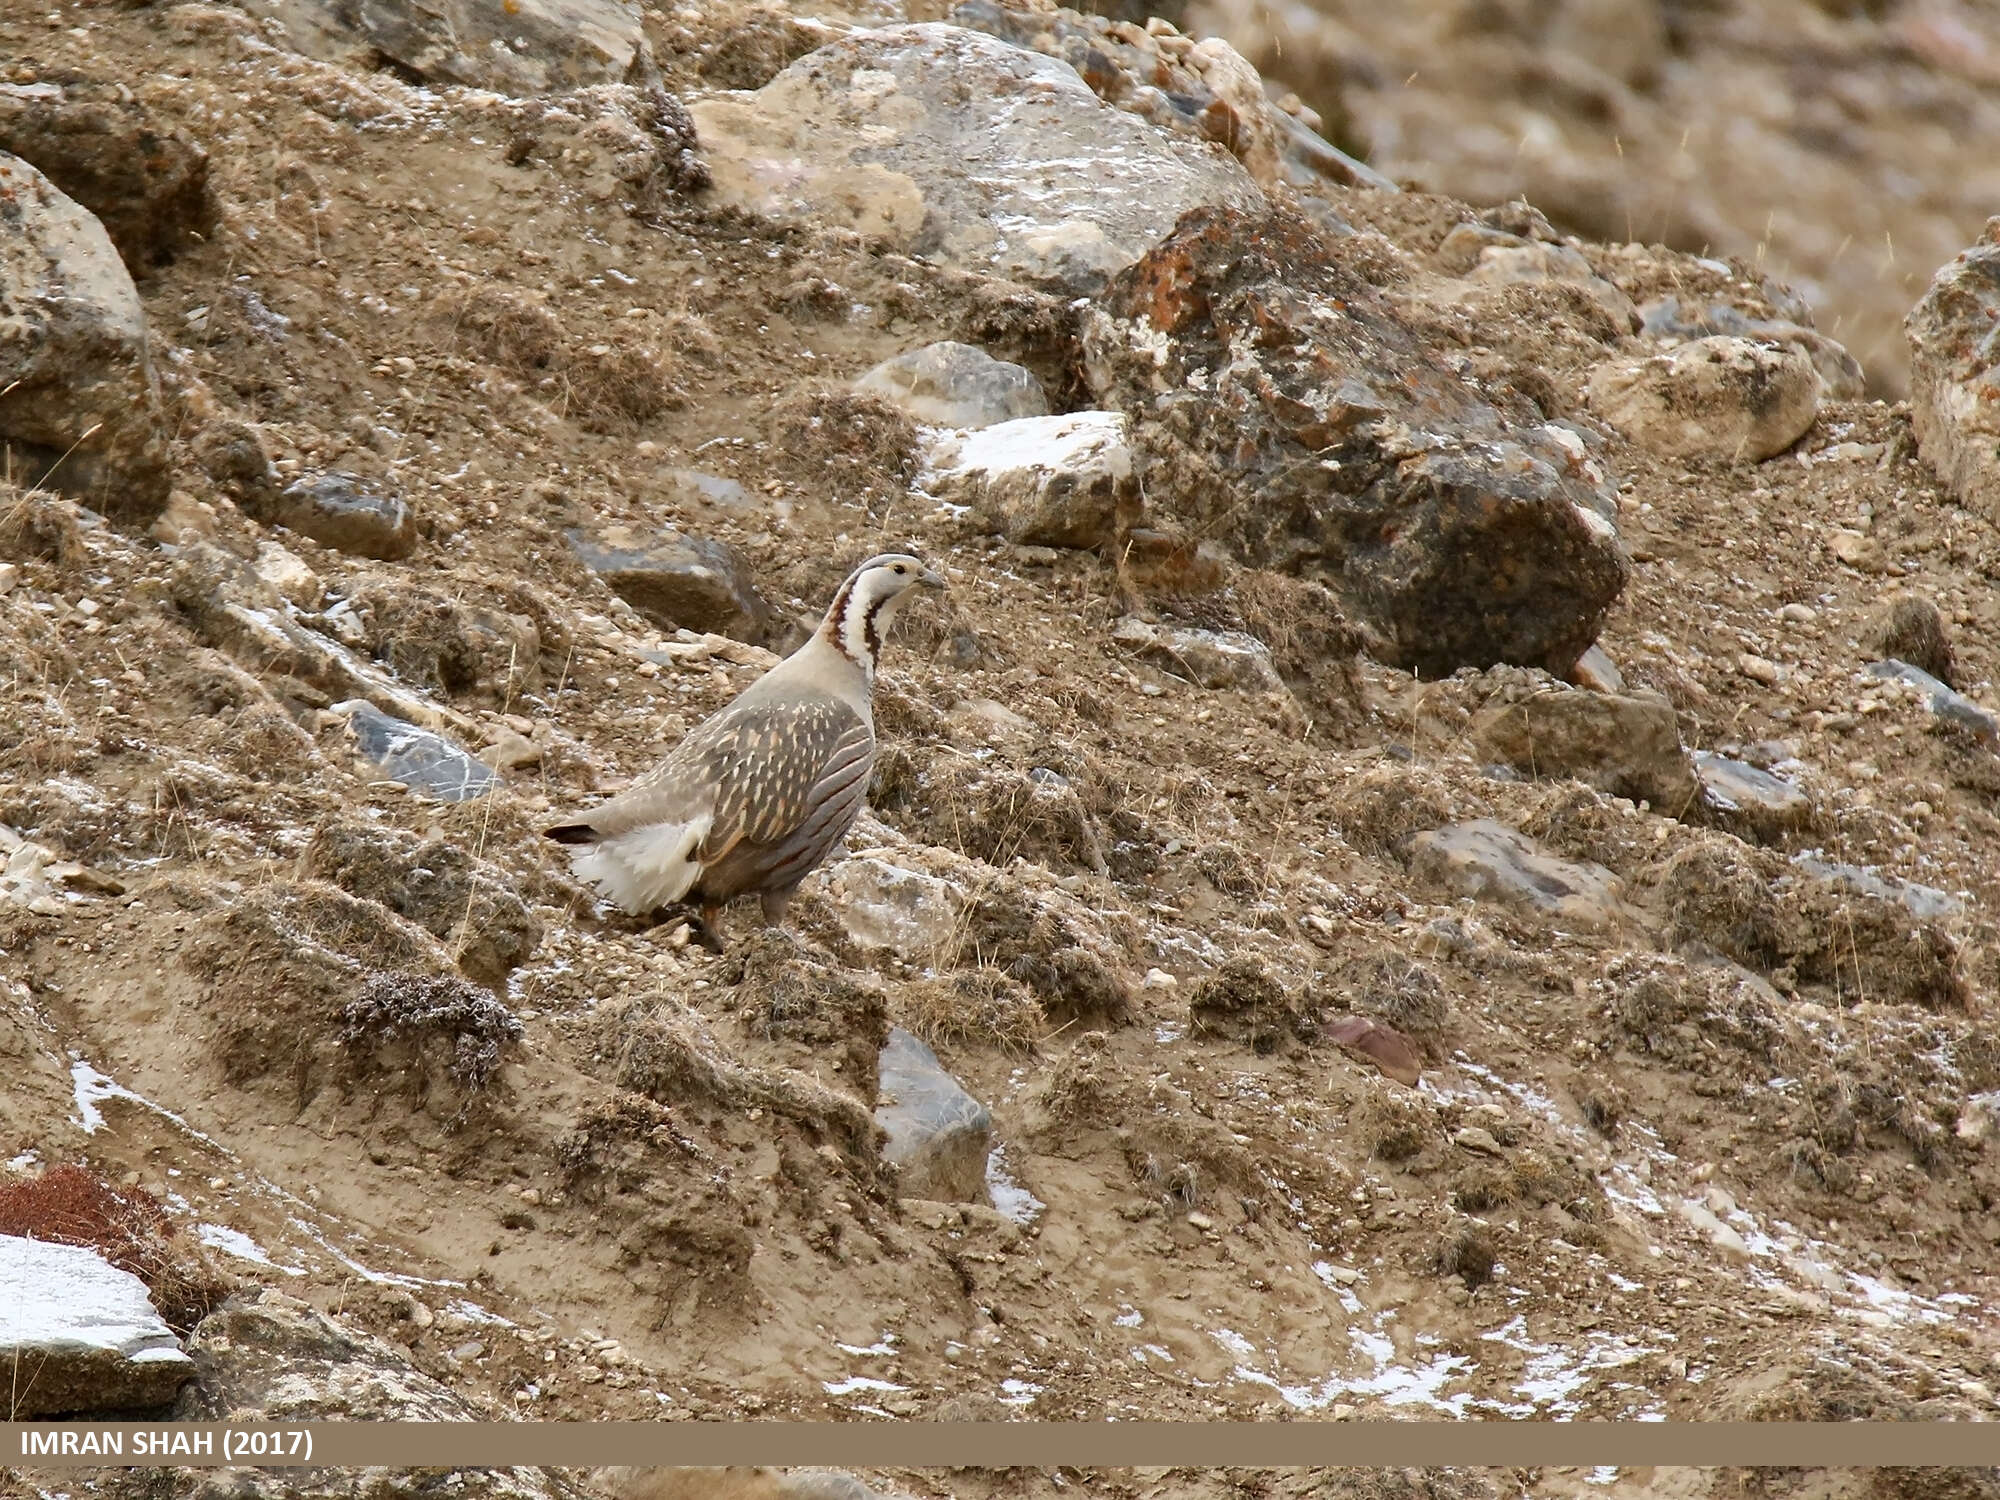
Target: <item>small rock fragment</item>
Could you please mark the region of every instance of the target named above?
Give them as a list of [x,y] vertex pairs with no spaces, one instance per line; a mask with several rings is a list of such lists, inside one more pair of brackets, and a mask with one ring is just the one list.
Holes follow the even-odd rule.
[[1863,533],[1845,528],[1836,528],[1828,533],[1827,549],[1840,562],[1863,572],[1880,573],[1885,565],[1881,549],[1874,539]]
[[1466,1126],[1455,1131],[1452,1136],[1453,1143],[1462,1149],[1486,1156],[1497,1157],[1504,1155],[1504,1149],[1490,1131],[1478,1126]]
[[479,797],[491,789],[495,776],[493,770],[441,735],[383,713],[362,699],[333,704],[332,712],[346,715],[360,754],[379,768],[385,778],[440,801],[455,802]]
[[367,480],[351,473],[332,471],[301,477],[280,492],[269,519],[336,550],[368,558],[391,560],[407,557],[417,546],[415,518],[402,498],[377,491]]
[[883,1157],[899,1168],[901,1196],[949,1201],[987,1202],[986,1163],[992,1144],[991,1114],[944,1069],[929,1046],[900,1027],[892,1027],[879,1059],[881,1101],[874,1118],[888,1135]]
[[1601,646],[1593,644],[1578,660],[1570,675],[1572,681],[1576,686],[1595,692],[1610,694],[1622,694],[1625,690],[1625,683],[1621,672]]
[[1776,663],[1753,653],[1739,653],[1737,663],[1738,669],[1743,676],[1766,686],[1776,686],[1782,678],[1782,671]]
[[318,609],[324,593],[322,580],[301,558],[275,542],[265,541],[260,544],[253,565],[256,576],[276,591],[279,596],[305,609]]

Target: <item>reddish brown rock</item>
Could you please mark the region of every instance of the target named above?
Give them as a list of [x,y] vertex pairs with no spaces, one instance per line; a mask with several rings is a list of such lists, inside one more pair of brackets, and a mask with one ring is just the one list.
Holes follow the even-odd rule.
[[1573,431],[1553,426],[1523,396],[1485,396],[1444,366],[1373,281],[1367,249],[1289,210],[1259,216],[1201,208],[1185,215],[1169,238],[1114,280],[1085,328],[1087,373],[1101,401],[1132,413],[1153,511],[1230,546],[1244,563],[1323,577],[1375,638],[1371,648],[1382,660],[1432,676],[1506,661],[1566,673],[1593,640],[1629,569],[1613,525],[1610,482]]

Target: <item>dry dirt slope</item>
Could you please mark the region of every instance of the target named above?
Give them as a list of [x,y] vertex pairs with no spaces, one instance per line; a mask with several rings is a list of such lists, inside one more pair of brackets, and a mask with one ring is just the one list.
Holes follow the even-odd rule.
[[[1428,681],[1346,656],[1324,593],[1218,559],[1023,547],[975,534],[921,490],[909,424],[841,391],[875,360],[947,337],[1026,363],[1059,407],[1085,402],[1077,310],[1065,299],[927,264],[844,231],[770,227],[671,188],[642,203],[606,167],[619,97],[580,94],[557,111],[292,57],[224,7],[4,11],[13,78],[116,82],[209,149],[220,223],[139,283],[166,385],[178,499],[159,530],[101,524],[62,497],[5,491],[0,826],[82,868],[40,905],[0,904],[4,1156],[18,1174],[77,1159],[157,1193],[222,1274],[333,1312],[482,1410],[536,1417],[1993,1416],[1997,1405],[1992,904],[2000,857],[1992,748],[1940,728],[1916,696],[1866,678],[1872,616],[1892,583],[1938,604],[1966,693],[1993,702],[1994,527],[1940,493],[1894,407],[1828,401],[1797,446],[1764,463],[1655,459],[1589,421],[1583,385],[1631,337],[1551,282],[1468,289],[1444,241],[1475,210],[1443,199],[1323,189],[1354,247],[1448,358],[1536,373],[1536,402],[1594,432],[1633,566],[1601,639],[1630,682],[1672,702],[1681,742],[1778,767],[1811,801],[1770,821],[1599,791],[1665,772],[1610,740],[1573,777],[1494,767],[1493,712],[1558,686],[1520,668]],[[755,651],[663,637],[575,559],[565,528],[621,523],[726,541],[786,614],[817,606],[851,560],[886,542],[914,545],[953,579],[891,644],[875,817],[800,901],[796,933],[712,958],[596,915],[536,831],[549,814],[615,785],[755,675]],[[995,1116],[1001,1208],[900,1199],[867,1124],[887,1024],[919,1029]],[[421,537],[406,559],[370,562],[253,517],[229,454],[248,437],[290,477],[340,468],[411,497]],[[1620,883],[1552,914],[1459,895],[1409,835],[1494,818]],[[358,694],[415,707],[511,767],[489,797],[430,802],[358,759],[337,701]],[[1259,634],[1289,681],[1285,695],[1200,685],[1114,632],[1132,614]],[[1670,284],[1771,310],[1750,271],[1626,247],[1573,246],[1595,277],[1637,302]],[[1424,1055],[1416,1091],[1328,1041],[1348,1012],[1393,1022]],[[749,21],[715,8],[658,40],[674,82]],[[895,869],[919,873],[929,918],[879,944],[863,931]],[[1949,894],[1920,908],[1788,864],[1806,853]],[[901,1476],[915,1492],[1001,1493],[999,1478]],[[694,467],[741,482],[717,503],[669,477]],[[1110,1477],[1106,1493],[1177,1493],[1176,1481]]]

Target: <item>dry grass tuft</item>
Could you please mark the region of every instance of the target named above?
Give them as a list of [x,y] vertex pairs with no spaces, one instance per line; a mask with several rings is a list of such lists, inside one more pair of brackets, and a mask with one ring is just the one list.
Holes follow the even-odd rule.
[[1015,1054],[1032,1051],[1048,1028],[1047,1016],[1035,996],[1019,981],[1001,970],[982,968],[899,988],[896,998],[898,1023],[929,1044],[954,1043],[994,1046]]
[[22,490],[10,485],[0,485],[0,559],[19,561],[41,560],[53,563],[64,574],[82,568],[89,558],[74,503],[38,490]]
[[0,1186],[0,1234],[94,1249],[113,1265],[136,1276],[145,1283],[163,1317],[179,1330],[189,1329],[232,1290],[232,1282],[210,1263],[202,1248],[176,1241],[176,1228],[160,1201],[143,1191],[121,1191],[84,1166],[63,1163],[36,1178]]
[[523,1024],[488,992],[454,976],[399,972],[376,973],[341,1011],[340,1041],[347,1046],[369,1045],[386,1040],[410,1040],[421,1048],[437,1039],[449,1044],[451,1055],[448,1068],[451,1077],[468,1091],[486,1088],[499,1067],[505,1047],[523,1036]]

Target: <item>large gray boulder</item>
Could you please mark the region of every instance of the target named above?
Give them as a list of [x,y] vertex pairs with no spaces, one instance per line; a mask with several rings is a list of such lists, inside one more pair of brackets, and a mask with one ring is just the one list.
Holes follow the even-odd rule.
[[144,312],[130,274],[101,223],[27,162],[0,151],[0,445],[8,472],[32,485],[64,491],[117,520],[150,521],[165,508],[169,491],[168,451]]
[[154,1306],[140,1278],[111,1265],[94,1249],[1,1235],[0,1241],[0,1368],[13,1372],[9,1403],[15,1420],[45,1415],[153,1407],[171,1402],[195,1368]]
[[990,271],[1076,293],[1093,292],[1167,234],[1181,214],[1201,204],[1260,209],[1264,195],[1239,163],[1219,148],[1165,135],[1142,120],[1102,103],[1069,64],[960,27],[933,23],[855,32],[800,59],[754,94],[720,94],[691,104],[719,202],[780,222],[843,225],[961,268]]
[[1961,501],[1992,516],[2000,516],[2000,216],[1989,219],[1976,243],[1938,271],[1905,323],[1911,358],[1911,416],[1922,455]]

